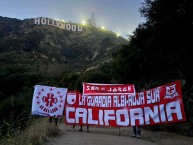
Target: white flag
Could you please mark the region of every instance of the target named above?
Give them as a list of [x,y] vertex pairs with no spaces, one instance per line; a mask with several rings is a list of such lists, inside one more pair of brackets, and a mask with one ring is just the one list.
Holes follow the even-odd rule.
[[47,86],[37,85],[34,86],[34,91],[32,105],[32,114],[34,114],[44,116],[52,116],[61,117],[63,112],[66,99],[67,90],[69,89],[65,88],[59,88]]

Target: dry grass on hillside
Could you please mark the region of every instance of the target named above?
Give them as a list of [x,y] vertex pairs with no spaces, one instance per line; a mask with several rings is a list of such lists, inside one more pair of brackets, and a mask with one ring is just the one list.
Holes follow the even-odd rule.
[[24,131],[19,134],[17,134],[14,136],[8,138],[4,138],[1,142],[0,144],[3,145],[41,145],[46,141],[48,137],[55,136],[57,136],[59,133],[59,128],[55,126],[51,123],[49,123],[47,118],[41,118],[43,119],[38,119],[31,124],[33,125],[30,126]]

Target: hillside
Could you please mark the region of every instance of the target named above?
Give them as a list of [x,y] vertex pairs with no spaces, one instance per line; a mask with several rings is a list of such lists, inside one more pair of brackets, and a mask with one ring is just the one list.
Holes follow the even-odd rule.
[[[113,52],[120,48],[120,45],[129,43],[128,41],[121,37],[117,37],[115,33],[88,25],[84,25],[71,23],[66,23],[46,18],[41,18],[41,23],[35,23],[36,19],[32,18],[23,20],[16,19],[14,18],[0,17],[0,93],[0,137],[8,134],[13,134],[16,128],[25,129],[30,119],[29,115],[31,110],[32,98],[34,89],[34,85],[38,84],[56,86],[64,86],[71,89],[80,87],[80,83],[76,83],[72,80],[76,80],[65,74],[78,74],[75,72],[84,72],[87,70],[98,67],[102,63],[110,60]],[[49,22],[46,25],[45,22]]]
[[[8,66],[13,65],[25,65],[27,70],[28,69],[33,72],[35,71],[42,74],[53,75],[61,74],[64,71],[69,72],[80,71],[84,71],[88,68],[99,64],[110,59],[111,55],[114,50],[118,49],[119,45],[126,44],[129,42],[121,37],[117,37],[115,33],[88,25],[84,25],[71,23],[63,23],[70,27],[63,29],[55,26],[58,22],[52,19],[44,18],[46,20],[55,21],[56,24],[35,24],[35,18],[21,20],[13,18],[0,17],[0,51],[1,69],[8,65]],[[79,31],[72,28],[80,27],[83,30]]]

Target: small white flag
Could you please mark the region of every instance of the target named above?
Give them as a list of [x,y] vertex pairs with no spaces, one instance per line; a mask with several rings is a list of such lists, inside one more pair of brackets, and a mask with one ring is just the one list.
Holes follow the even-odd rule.
[[63,112],[66,99],[67,90],[69,89],[65,88],[61,88],[46,86],[39,85],[35,85],[34,87],[34,91],[32,105],[32,114],[36,115],[47,116],[52,116],[61,117]]

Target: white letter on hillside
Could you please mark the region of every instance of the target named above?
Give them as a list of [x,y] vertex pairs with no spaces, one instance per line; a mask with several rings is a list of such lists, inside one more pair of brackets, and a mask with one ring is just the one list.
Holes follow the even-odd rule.
[[47,21],[46,22],[46,18],[41,18],[41,24],[45,25]]
[[78,26],[78,31],[82,31],[82,27],[80,26]]
[[70,24],[66,24],[66,29],[69,30],[71,29],[71,25]]
[[34,21],[34,23],[39,25],[40,23],[40,18],[35,18]]
[[72,25],[72,31],[76,31],[76,25]]

